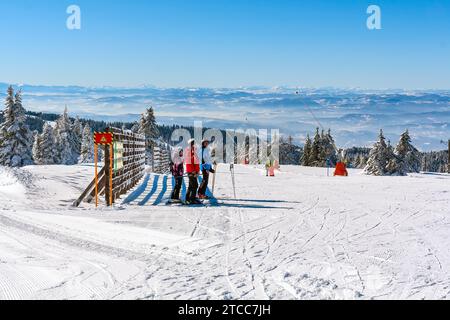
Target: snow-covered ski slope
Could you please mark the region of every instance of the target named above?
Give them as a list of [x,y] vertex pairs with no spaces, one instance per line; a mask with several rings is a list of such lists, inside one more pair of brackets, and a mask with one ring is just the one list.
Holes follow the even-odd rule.
[[149,176],[113,209],[96,209],[86,203],[76,210],[69,206],[93,177],[93,166],[34,166],[19,170],[0,169],[0,299],[423,299],[450,299],[450,175],[417,174],[407,177],[372,177],[361,175],[359,171],[351,171],[348,178],[326,177],[326,169],[283,167],[274,179],[265,177],[263,168],[236,166],[237,200],[231,199],[233,194],[229,166],[221,165],[217,174],[216,202],[206,207],[167,206],[165,202],[171,191],[171,178]]

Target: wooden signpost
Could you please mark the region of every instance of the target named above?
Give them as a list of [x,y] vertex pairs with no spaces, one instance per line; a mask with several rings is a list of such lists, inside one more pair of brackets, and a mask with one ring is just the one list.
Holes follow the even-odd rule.
[[98,133],[100,132],[95,132],[94,135],[94,142],[96,146],[101,145],[108,146],[112,145],[114,141],[114,137],[112,132],[104,132]]
[[105,150],[105,173],[107,180],[109,183],[108,187],[105,187],[105,196],[107,205],[110,206],[113,204],[112,192],[113,188],[113,168],[112,170],[113,162],[113,150],[114,136],[112,132],[94,132],[94,139],[95,151],[94,149],[95,157],[95,199],[96,207],[98,207],[98,150],[98,146],[104,146]]

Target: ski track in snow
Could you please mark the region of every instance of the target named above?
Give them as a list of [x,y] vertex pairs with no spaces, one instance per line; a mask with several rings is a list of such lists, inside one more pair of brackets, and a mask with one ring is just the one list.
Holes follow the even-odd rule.
[[[173,182],[169,177],[149,174],[112,209],[96,208],[85,203],[78,209],[68,207],[92,177],[92,166],[34,166],[23,169],[24,178],[0,171],[4,182],[0,191],[0,299],[402,299],[450,299],[450,209],[449,176],[413,175],[409,177],[367,177],[354,170],[349,178],[326,177],[326,169],[283,166],[276,178],[266,178],[260,168],[251,166],[236,166],[237,200],[233,199],[231,176],[227,166],[219,166],[216,185],[216,197],[204,207],[166,206]],[[186,192],[186,180],[182,192]]]

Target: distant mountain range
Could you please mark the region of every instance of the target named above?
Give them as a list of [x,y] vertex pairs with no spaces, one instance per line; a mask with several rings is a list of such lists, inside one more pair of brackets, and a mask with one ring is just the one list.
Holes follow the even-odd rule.
[[[133,88],[122,88],[104,87],[94,88],[75,86],[49,86],[15,85],[24,91],[24,106],[29,110],[41,112],[60,113],[67,104],[71,114],[96,120],[132,122],[138,120],[140,115],[149,105],[154,106],[158,120],[162,124],[177,124],[191,126],[197,121],[204,121],[204,126],[224,129],[249,128],[262,129],[279,128],[284,135],[292,135],[297,143],[302,143],[308,133],[312,134],[318,126],[332,130],[339,146],[348,148],[354,146],[370,146],[377,137],[380,128],[384,129],[387,137],[395,144],[402,131],[409,129],[416,145],[422,150],[439,150],[447,148],[441,142],[450,138],[450,90],[420,91],[390,90],[375,90],[323,88],[316,89],[279,87],[275,88],[255,87],[228,89],[200,88],[160,88],[148,86]],[[0,98],[4,98],[8,84],[0,83]]]

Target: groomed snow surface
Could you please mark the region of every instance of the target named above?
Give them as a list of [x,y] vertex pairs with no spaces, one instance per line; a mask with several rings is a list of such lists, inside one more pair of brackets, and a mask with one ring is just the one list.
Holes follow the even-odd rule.
[[221,165],[217,174],[216,199],[207,207],[166,206],[165,202],[171,190],[171,178],[149,176],[113,209],[96,208],[84,203],[78,210],[69,206],[93,177],[93,166],[33,166],[18,170],[0,168],[0,299],[450,299],[450,175],[417,174],[406,177],[371,177],[362,175],[360,171],[351,171],[349,178],[327,177],[325,169],[283,166],[275,178],[266,178],[262,168],[236,166],[237,201],[233,199],[229,166]]

